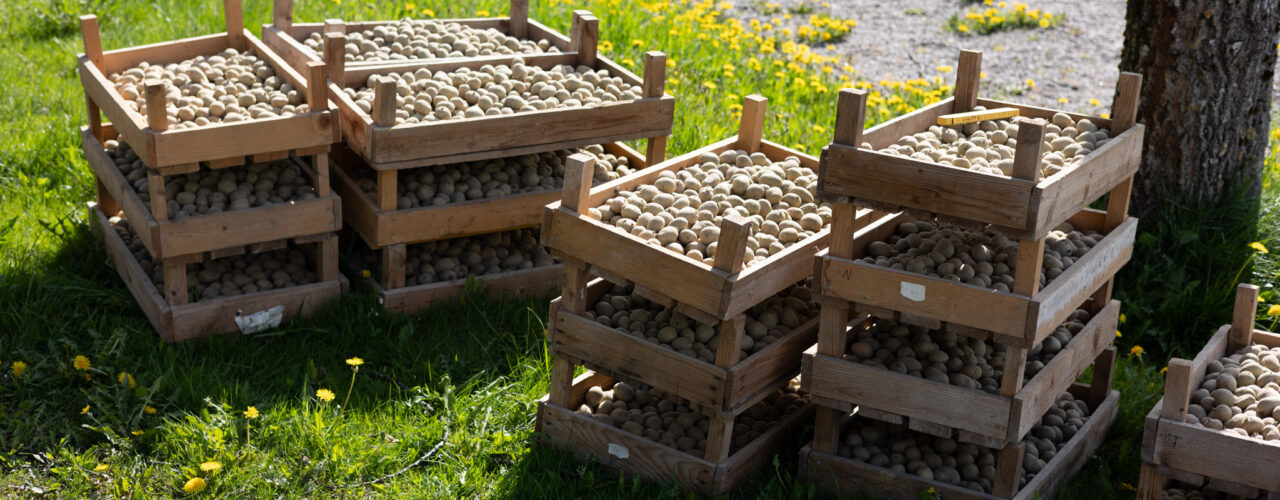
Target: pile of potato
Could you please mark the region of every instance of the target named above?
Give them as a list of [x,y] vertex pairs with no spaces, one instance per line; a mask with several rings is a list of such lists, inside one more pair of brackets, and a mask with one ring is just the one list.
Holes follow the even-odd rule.
[[1216,490],[1191,487],[1179,486],[1164,489],[1161,494],[1161,500],[1218,500],[1235,499],[1240,497],[1231,496]]
[[750,153],[740,150],[729,150],[720,154],[704,153],[695,164],[676,172],[664,171],[650,184],[641,185],[630,191],[621,191],[602,205],[589,210],[590,216],[674,252],[708,264],[713,264],[723,216],[736,214],[751,220],[751,227],[743,267],[754,265],[819,232],[830,225],[830,207],[816,202],[817,174],[793,156],[775,162],[761,153]]
[[[710,418],[691,409],[679,397],[642,384],[635,384],[619,381],[608,387],[592,386],[585,395],[586,401],[576,410],[578,414],[588,415],[604,423],[686,453],[701,457],[705,455],[706,437],[710,423]],[[735,419],[731,447],[732,452],[740,449],[777,425],[783,418],[803,408],[807,403],[807,398],[799,394],[797,380],[787,386],[776,390],[760,402],[746,410]]]
[[[860,259],[866,263],[941,278],[1009,293],[1013,285],[1019,245],[1017,241],[1009,238],[992,228],[980,231],[940,222],[920,220],[900,223],[887,239],[870,243],[867,256]],[[1044,255],[1039,279],[1041,288],[1058,277],[1104,238],[1103,234],[1093,231],[1078,231],[1067,222],[1045,236]]]
[[[168,177],[165,188],[168,220],[179,220],[193,216],[316,199],[316,191],[302,169],[289,159],[217,170],[207,170]],[[150,192],[148,186],[147,167],[128,144],[113,139],[105,142],[106,151],[145,204],[150,202]]]
[[[615,285],[588,310],[588,315],[603,325],[621,330],[632,335],[709,363],[715,363],[721,325],[710,326],[691,319],[671,308],[663,307],[634,292],[632,286]],[[791,287],[747,310],[746,334],[741,345],[743,359],[784,336],[795,328],[817,315],[818,307],[812,303],[809,289],[803,283]]]
[[[991,341],[962,336],[947,330],[934,331],[921,326],[901,324],[892,320],[876,318],[865,328],[857,328],[845,359],[875,367],[957,386],[998,394],[1003,374],[1006,346]],[[1028,381],[1047,365],[1087,323],[1091,316],[1086,310],[1076,310],[1070,317],[1042,342],[1028,351],[1024,376]]]
[[[1019,126],[1014,120],[1003,120],[980,121],[973,133],[965,134],[965,126],[931,126],[927,131],[900,138],[896,144],[879,150],[880,153],[907,157],[926,162],[951,166],[997,175],[1011,176]],[[1108,130],[1100,128],[1088,119],[1074,120],[1066,113],[1056,113],[1045,129],[1041,163],[1042,172],[1045,177],[1080,164],[1087,155],[1110,140]],[[862,149],[873,149],[869,143],[862,143]],[[976,106],[976,110],[985,110],[984,106]]]
[[411,72],[370,75],[365,87],[344,89],[349,98],[366,113],[372,113],[377,78],[388,77],[395,80],[397,105],[395,123],[397,125],[523,113],[551,109],[594,106],[609,102],[635,100],[640,98],[642,90],[603,69],[595,70],[585,66],[558,65],[550,69],[526,65],[519,58],[511,64],[485,65],[478,69],[462,67],[449,72],[439,71],[434,73],[424,68]]
[[[912,431],[901,425],[895,425],[861,417],[846,428],[837,455],[876,466],[990,494],[996,480],[996,459],[998,450]],[[1085,424],[1091,413],[1086,403],[1075,399],[1069,394],[1063,394],[1022,441],[1025,448],[1019,487],[1023,486],[1038,474],[1056,454]]]
[[[635,172],[627,157],[607,153],[601,145],[593,145],[583,148],[541,153],[512,157],[402,170],[398,173],[398,209],[438,205],[517,194],[561,189],[564,182],[564,165],[566,157],[579,152],[590,154],[596,159],[594,178],[596,182],[609,181]],[[372,171],[366,171],[370,176],[360,178],[356,181],[363,192],[377,194],[377,180],[371,176]]]
[[1280,440],[1280,428],[1276,425],[1280,418],[1280,347],[1272,348],[1255,344],[1244,348],[1229,356],[1210,362],[1207,368],[1205,378],[1198,389],[1191,394],[1186,421],[1248,437],[1272,441]]
[[[187,281],[190,293],[188,299],[192,301],[202,301],[290,287],[318,282],[317,275],[306,254],[300,248],[291,247],[283,249],[255,254],[250,253],[187,264]],[[157,287],[163,289],[163,265],[152,257],[124,217],[116,216],[110,219],[111,224],[150,279]]]
[[250,51],[242,52],[229,48],[216,55],[200,56],[177,63],[154,65],[144,62],[133,68],[109,76],[126,106],[144,115],[148,113],[146,104],[144,80],[161,79],[165,85],[168,121],[171,128],[192,128],[217,123],[227,123],[305,113],[309,110],[304,94],[281,76],[277,76],[273,68]]
[[537,229],[522,229],[510,231],[408,245],[406,259],[406,286],[410,286],[462,279],[472,275],[476,276],[552,265],[556,262],[539,243]]
[[[522,40],[492,28],[483,29],[470,27],[459,23],[405,18],[396,23],[365,30],[346,32],[345,61],[403,61],[417,59],[451,58],[517,54],[560,53],[559,49],[546,40]],[[322,55],[324,51],[324,41],[321,33],[315,32],[301,43],[318,55]]]

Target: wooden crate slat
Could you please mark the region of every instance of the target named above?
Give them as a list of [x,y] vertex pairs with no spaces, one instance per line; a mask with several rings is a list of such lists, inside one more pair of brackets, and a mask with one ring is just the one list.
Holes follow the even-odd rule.
[[986,223],[1018,227],[1026,225],[1033,184],[1028,181],[981,173],[944,165],[929,164],[904,157],[853,148],[838,144],[830,144],[827,149],[827,164],[819,189],[824,198],[843,196],[868,199]]
[[737,405],[754,404],[754,396],[759,395],[763,388],[776,387],[782,382],[791,380],[799,372],[801,356],[804,350],[816,342],[819,318],[815,316],[759,351],[744,359],[729,369],[728,383],[732,391],[746,396],[730,399],[728,406],[732,407],[735,400],[740,400]]
[[170,308],[164,298],[156,288],[122,240],[115,232],[108,219],[97,207],[95,203],[89,203],[89,210],[97,223],[91,226],[102,237],[106,251],[122,280],[153,327],[167,342],[171,340],[164,333],[171,330]]
[[85,57],[81,57],[78,62],[82,86],[88,99],[101,109],[102,114],[106,115],[120,135],[126,138],[126,142],[132,145],[138,145],[137,154],[149,165],[153,165],[154,153],[146,150],[147,142],[144,138],[143,130],[147,127],[146,119],[139,113],[123,105],[123,101],[117,99],[113,84]]
[[954,98],[949,98],[919,109],[914,112],[902,115],[864,131],[862,137],[863,142],[870,143],[873,148],[881,149],[896,143],[901,137],[927,130],[929,126],[936,125],[937,116],[951,113],[954,108]]
[[1056,113],[1064,113],[1071,117],[1073,121],[1077,122],[1082,119],[1088,119],[1101,129],[1110,129],[1112,124],[1111,119],[1057,110],[1031,105],[991,99],[986,99],[979,97],[977,101],[978,105],[987,107],[989,109],[1001,107],[1011,107],[1019,110],[1020,116],[1050,120]]
[[[440,302],[461,297],[468,281],[464,278],[456,280],[389,289],[384,288],[376,283],[370,283],[378,295],[380,303],[389,311],[406,313],[420,311]],[[492,294],[508,293],[520,296],[537,296],[541,294],[550,294],[561,286],[564,276],[563,265],[555,265],[477,276],[483,289]]]
[[1041,183],[1033,193],[1032,216],[1038,215],[1035,221],[1036,233],[1053,229],[1049,225],[1068,218],[1108,193],[1110,189],[1136,174],[1141,159],[1140,154],[1143,142],[1144,126],[1138,125],[1131,128],[1090,154],[1090,160],[1068,170],[1061,171]]
[[1034,326],[1037,342],[1045,336],[1074,310],[1074,306],[1082,302],[1103,284],[1111,279],[1131,257],[1136,236],[1138,221],[1134,218],[1128,218],[1120,227],[1108,234],[1099,243],[1032,299],[1039,315]]
[[282,150],[306,148],[327,145],[336,141],[338,137],[331,116],[326,112],[311,112],[292,116],[258,119],[241,122],[215,124],[191,129],[171,130],[161,133],[150,133],[157,146],[157,165],[173,165],[238,156],[243,156]]
[[107,51],[103,52],[105,69],[103,73],[107,74],[116,73],[134,67],[143,62],[158,64],[176,63],[200,55],[212,55],[229,48],[230,43],[226,32],[171,41],[167,41]]

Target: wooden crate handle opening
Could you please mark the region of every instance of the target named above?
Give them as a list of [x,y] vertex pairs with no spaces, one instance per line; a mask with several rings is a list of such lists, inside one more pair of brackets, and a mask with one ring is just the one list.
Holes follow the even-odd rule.
[[527,38],[528,34],[529,0],[511,0],[509,11],[509,35],[519,38]]
[[236,50],[243,51],[247,49],[247,40],[245,37],[241,0],[224,0],[224,14],[229,45]]
[[1252,336],[1259,295],[1259,286],[1243,283],[1238,285],[1235,300],[1231,325],[1228,340],[1229,349],[1228,354],[1233,353],[1242,348],[1252,344]]
[[293,19],[293,0],[274,0],[272,13],[273,17],[273,26],[286,34],[291,35]]
[[594,68],[596,63],[599,27],[598,19],[588,10],[574,10],[571,23],[569,51],[578,53],[578,64]]
[[959,57],[954,94],[954,102],[953,113],[961,113],[971,111],[976,107],[981,73],[981,61],[982,55],[981,51],[961,50]]
[[589,196],[594,174],[595,158],[585,153],[576,153],[568,157],[565,166],[564,188],[561,202],[561,206],[580,215],[585,215],[589,207]]
[[744,97],[737,139],[737,147],[750,153],[754,153],[759,151],[762,139],[764,120],[766,115],[768,99],[758,94],[753,94]]

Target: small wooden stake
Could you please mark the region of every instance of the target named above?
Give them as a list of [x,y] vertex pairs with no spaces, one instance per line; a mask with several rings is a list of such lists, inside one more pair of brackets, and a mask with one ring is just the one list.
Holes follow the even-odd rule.
[[339,272],[338,251],[338,237],[330,232],[330,236],[317,242],[316,261],[317,275],[320,281],[328,281],[337,280]]
[[509,11],[509,35],[518,38],[528,38],[528,27],[529,5],[528,0],[511,0]]
[[149,79],[144,81],[145,95],[145,101],[148,114],[148,127],[155,132],[162,132],[167,130],[169,124],[167,115],[165,89],[162,81],[157,79]]
[[1255,285],[1243,283],[1237,286],[1237,290],[1228,341],[1228,354],[1234,353],[1243,347],[1251,345],[1260,288]]
[[306,98],[310,112],[324,111],[328,109],[327,88],[327,84],[325,75],[326,67],[324,63],[317,61],[308,61],[306,64],[307,70],[306,79],[308,87],[306,93]]
[[163,278],[166,294],[166,299],[171,307],[188,303],[187,282],[187,271],[185,261],[173,259],[168,259],[163,262]]
[[167,208],[167,201],[166,190],[163,177],[156,169],[147,168],[148,184],[148,192],[150,200],[150,206],[154,220],[160,222],[168,221]]
[[853,238],[857,230],[858,221],[856,207],[851,203],[836,202],[831,204],[831,221],[832,225],[829,250],[829,256],[846,259],[853,259],[853,253],[854,249]]
[[224,0],[224,11],[226,26],[226,30],[230,47],[242,51],[247,48],[247,41],[244,34],[244,29],[241,0]]
[[1003,376],[999,390],[1001,396],[1013,398],[1022,387],[1025,371],[1025,366],[1027,359],[1027,349],[1021,347],[1011,346],[1006,346],[1005,361],[1003,369]]
[[745,332],[746,316],[741,314],[721,322],[717,345],[716,360],[716,365],[727,369],[737,364],[740,358],[742,342]]
[[552,362],[551,377],[548,398],[548,402],[563,408],[568,408],[570,403],[569,399],[571,392],[573,375],[575,364],[574,360],[567,356],[556,354]]
[[286,34],[291,35],[293,18],[293,0],[274,0],[273,5],[273,25],[278,29]]
[[980,82],[982,53],[978,51],[962,50],[960,53],[957,71],[957,76],[954,94],[955,98],[952,112],[961,113],[972,111],[977,106],[978,90]]
[[723,412],[712,416],[706,438],[705,460],[714,463],[724,462],[730,455],[734,422],[733,416]]
[[839,358],[843,356],[847,341],[848,326],[850,319],[849,315],[850,303],[840,300],[823,301],[820,308],[819,336],[817,350],[817,354]]
[[[661,98],[665,93],[665,79],[666,57],[664,53],[657,51],[648,51],[645,56],[643,79],[643,94],[645,98]],[[646,152],[646,162],[650,165],[654,165],[665,160],[666,149],[668,136],[649,137]]]
[[375,94],[372,112],[374,123],[379,126],[388,127],[393,127],[396,123],[397,96],[395,80],[389,77],[381,77],[377,79]]
[[996,473],[995,482],[992,489],[992,494],[999,497],[1012,498],[1019,488],[1019,482],[1023,471],[1022,466],[1025,450],[1025,445],[1021,442],[1008,444],[1000,450],[996,460]]
[[345,86],[345,34],[339,33],[325,32],[324,36],[325,42],[323,55],[330,81],[334,82],[340,87]]
[[398,209],[398,170],[381,170],[377,172],[377,192],[379,207],[379,211],[390,212]]
[[840,438],[840,425],[844,415],[840,410],[819,406],[815,408],[816,415],[814,433],[813,450],[834,455],[838,449]]
[[392,244],[382,248],[383,255],[381,273],[381,283],[384,289],[390,290],[404,287],[406,278],[406,267],[405,263],[406,255],[406,244]]
[[1042,158],[1045,124],[1043,120],[1035,119],[1019,119],[1018,124],[1019,129],[1017,137],[1017,144],[1013,160],[1012,177],[1031,181],[1036,184],[1042,177]]
[[105,73],[106,71],[98,21],[96,15],[81,15],[80,19],[83,41],[87,58],[101,71]]
[[1194,367],[1191,361],[1179,358],[1174,358],[1169,361],[1164,388],[1164,395],[1160,417],[1183,423],[1188,412],[1191,387],[1191,378]]
[[759,151],[762,140],[763,127],[767,109],[768,98],[755,94],[744,97],[737,139],[737,147],[750,153]]
[[324,34],[331,33],[346,34],[345,22],[341,19],[334,18],[324,19],[322,30]]
[[1111,129],[1111,137],[1116,136],[1130,128],[1136,123],[1136,118],[1142,84],[1142,74],[1130,72],[1122,72],[1117,82],[1116,96],[1112,108],[1111,118],[1112,122]]
[[844,145],[856,148],[861,144],[865,123],[865,113],[868,94],[864,89],[842,89],[839,93],[836,114],[833,143]]
[[577,153],[568,157],[565,166],[564,183],[561,204],[562,208],[573,211],[580,215],[585,215],[589,208],[589,196],[594,174],[595,158],[585,153]]
[[747,240],[750,234],[751,224],[749,220],[736,214],[732,214],[722,218],[719,237],[717,241],[717,248],[713,268],[732,274],[736,273],[741,269],[747,246]]
[[575,10],[572,17],[570,33],[570,52],[578,52],[578,64],[594,68],[596,64],[598,39],[598,19],[588,10]]
[[313,167],[316,174],[315,185],[316,195],[321,197],[329,195],[331,191],[330,168],[329,155],[324,153],[313,155]]

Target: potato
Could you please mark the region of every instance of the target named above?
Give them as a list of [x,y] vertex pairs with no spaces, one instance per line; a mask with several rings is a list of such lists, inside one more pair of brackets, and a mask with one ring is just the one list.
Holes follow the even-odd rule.
[[[455,57],[469,57],[514,54],[559,53],[559,49],[546,40],[522,40],[492,28],[485,29],[475,28],[457,23],[405,18],[396,23],[365,30],[346,33],[345,61],[399,61]],[[323,55],[323,37],[317,32],[302,40],[302,44],[316,55]]]
[[1270,348],[1260,345],[1245,346],[1234,354],[1208,362],[1205,376],[1191,396],[1191,405],[1188,409],[1188,422],[1194,421],[1213,429],[1223,430],[1258,439],[1269,440],[1280,440],[1280,429],[1276,428],[1275,422],[1280,417],[1280,370],[1276,370],[1280,348]]
[[[537,229],[531,228],[409,245],[406,250],[406,286],[465,279],[469,276],[482,276],[490,274],[554,265],[555,261],[538,242]],[[376,256],[371,252],[367,251],[351,256],[353,263],[363,269],[376,269]]]

